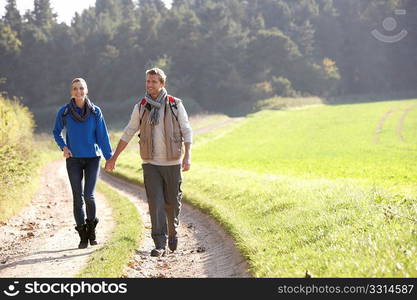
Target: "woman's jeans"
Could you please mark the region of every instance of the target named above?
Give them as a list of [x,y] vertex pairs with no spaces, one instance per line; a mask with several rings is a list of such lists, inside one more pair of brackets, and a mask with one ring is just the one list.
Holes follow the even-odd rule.
[[[77,226],[85,224],[85,215],[83,209],[84,201],[86,205],[87,220],[94,220],[96,216],[96,207],[94,195],[95,187],[99,173],[100,161],[100,157],[86,158],[75,158],[71,157],[66,159],[66,164],[73,195],[73,211],[75,220]],[[84,178],[84,188],[82,184],[83,176]]]

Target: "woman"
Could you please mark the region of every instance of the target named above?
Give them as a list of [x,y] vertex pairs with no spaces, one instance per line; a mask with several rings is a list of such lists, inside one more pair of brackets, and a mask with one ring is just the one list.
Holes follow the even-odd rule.
[[[69,103],[61,107],[57,114],[53,134],[56,142],[63,152],[63,155],[66,159],[66,165],[73,195],[73,211],[76,223],[75,228],[78,232],[81,240],[78,247],[81,248],[87,248],[89,240],[91,246],[97,244],[95,233],[95,228],[98,222],[96,215],[96,207],[94,193],[95,187],[99,172],[101,153],[108,161],[112,156],[112,151],[104,118],[99,107],[95,106],[87,97],[88,91],[87,85],[85,80],[81,78],[76,78],[72,81],[71,88],[71,99]],[[66,140],[63,140],[62,131],[66,127]],[[86,205],[86,220],[83,208],[84,201]],[[84,176],[84,188],[81,184]]]

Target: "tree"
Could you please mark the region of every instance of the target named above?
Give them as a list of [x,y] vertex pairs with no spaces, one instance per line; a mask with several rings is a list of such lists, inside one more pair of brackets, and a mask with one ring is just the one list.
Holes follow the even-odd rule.
[[35,24],[40,27],[46,29],[50,29],[51,26],[55,23],[56,23],[56,19],[57,15],[53,13],[49,0],[34,0],[34,10],[33,12]]
[[[21,41],[18,39],[17,34],[10,26],[5,24],[4,21],[0,21],[0,74],[0,81],[5,84],[5,90],[13,95],[17,95],[16,92],[19,88],[19,82],[13,81],[17,74],[16,70],[16,66],[21,49],[22,45]],[[1,79],[4,77],[8,80],[4,82]]]
[[[35,9],[21,16],[16,8],[16,0],[7,0],[6,14],[0,22],[0,77],[8,78],[3,87],[12,94],[23,97],[24,103],[32,108],[45,104],[58,105],[68,96],[68,80],[80,75],[88,81],[92,98],[104,103],[125,100],[143,93],[144,69],[155,64],[167,70],[169,91],[180,97],[192,100],[207,110],[226,112],[248,112],[252,102],[275,94],[289,96],[304,94],[327,95],[361,93],[384,93],[411,90],[416,90],[417,57],[414,53],[417,46],[417,9],[414,0],[298,0],[174,0],[169,11],[160,0],[96,0],[96,5],[75,15],[70,26],[57,23],[49,1],[35,0]],[[396,44],[381,43],[370,34],[374,28],[386,34],[394,34],[402,29],[408,30],[408,36]],[[397,31],[384,31],[383,20],[391,15],[398,21]],[[395,9],[406,9],[406,16],[394,16]]]
[[16,0],[7,0],[6,11],[4,18],[5,24],[9,25],[14,31],[19,32],[20,32],[22,23],[22,18],[16,5]]
[[290,72],[292,63],[297,58],[301,56],[298,46],[286,35],[282,32],[275,28],[268,30],[260,30],[256,36],[251,42],[248,47],[248,53],[249,55],[247,60],[249,69],[252,70],[252,79],[256,82],[260,82],[268,80],[274,76],[281,76],[285,77],[286,73]]
[[5,24],[2,22],[0,22],[0,53],[2,53],[2,57],[4,55],[17,55],[19,52],[22,45],[21,41],[18,39],[17,34],[10,26]]

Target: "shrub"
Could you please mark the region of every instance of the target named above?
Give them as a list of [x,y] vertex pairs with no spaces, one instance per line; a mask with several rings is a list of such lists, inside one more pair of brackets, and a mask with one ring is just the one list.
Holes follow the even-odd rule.
[[28,194],[21,189],[31,183],[33,168],[36,164],[38,155],[37,151],[33,151],[33,135],[34,123],[32,115],[28,109],[15,100],[8,100],[0,96],[0,220],[5,220],[12,215],[29,199]]

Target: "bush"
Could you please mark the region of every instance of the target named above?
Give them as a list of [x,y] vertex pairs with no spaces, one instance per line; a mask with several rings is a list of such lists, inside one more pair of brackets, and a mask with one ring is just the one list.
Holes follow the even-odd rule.
[[275,93],[277,95],[285,97],[295,97],[297,96],[297,92],[292,88],[292,84],[291,83],[287,78],[281,77],[276,77],[274,76],[272,80],[272,86]]
[[32,115],[27,108],[22,106],[17,100],[12,101],[0,96],[0,220],[5,220],[16,212],[18,208],[22,206],[27,199],[28,193],[23,191],[22,187],[31,183],[33,174],[33,168],[36,164],[38,155],[36,151],[33,151],[33,135],[34,123]]
[[16,100],[11,101],[0,96],[0,148],[10,144],[12,146],[20,144],[27,139],[32,140],[33,130],[35,125],[32,114],[27,108],[23,106]]

